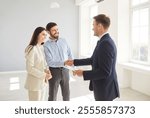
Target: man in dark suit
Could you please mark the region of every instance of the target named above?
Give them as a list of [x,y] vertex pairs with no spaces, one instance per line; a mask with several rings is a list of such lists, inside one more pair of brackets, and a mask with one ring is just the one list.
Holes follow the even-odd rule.
[[89,89],[92,90],[93,90],[95,99],[97,101],[111,101],[118,97],[119,97],[119,89],[117,80],[117,76],[115,67],[116,63],[117,50],[113,40],[107,32],[110,25],[110,19],[106,15],[102,14],[95,16],[93,22],[93,27],[94,35],[100,38],[99,40],[91,58],[84,59],[80,59],[70,60],[70,65],[73,64],[76,66],[87,65],[92,65],[92,70],[88,71],[78,70],[74,71],[74,74],[79,76],[83,76],[84,80],[90,80],[90,84]]

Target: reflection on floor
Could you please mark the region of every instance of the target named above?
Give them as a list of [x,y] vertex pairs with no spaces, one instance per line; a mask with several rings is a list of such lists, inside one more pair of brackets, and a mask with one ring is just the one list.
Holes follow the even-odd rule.
[[[11,73],[0,73],[0,100],[3,101],[21,101],[28,100],[27,93],[27,92],[24,88],[24,84],[26,76],[26,73],[24,72],[13,72]],[[88,88],[89,81],[83,81],[83,79],[78,77],[74,77],[71,75],[70,79],[70,83],[71,101],[94,101],[93,94],[93,92],[89,91]],[[145,95],[139,92],[133,90],[129,88],[120,88],[121,96],[119,99],[115,99],[118,101],[150,101],[150,96]],[[59,86],[58,97],[57,95],[58,101],[59,101],[63,100],[62,99],[60,87]]]

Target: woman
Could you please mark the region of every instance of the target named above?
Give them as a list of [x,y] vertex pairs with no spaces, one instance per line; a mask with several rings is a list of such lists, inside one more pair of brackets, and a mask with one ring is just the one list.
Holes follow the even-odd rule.
[[29,99],[31,101],[39,101],[44,100],[46,91],[46,87],[48,80],[52,78],[50,71],[46,68],[47,66],[44,54],[44,49],[42,45],[46,37],[46,33],[45,28],[41,27],[37,27],[34,32],[30,42],[28,46],[26,47],[25,51],[26,63],[27,77],[25,85],[25,87],[28,91]]

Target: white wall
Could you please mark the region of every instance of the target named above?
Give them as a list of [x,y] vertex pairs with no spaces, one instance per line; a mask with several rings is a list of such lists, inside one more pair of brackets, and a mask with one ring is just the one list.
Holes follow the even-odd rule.
[[[48,22],[52,21],[56,22],[59,26],[60,31],[60,35],[66,39],[72,49],[75,56],[76,57],[78,53],[78,22],[78,6],[75,5],[75,1],[73,0],[0,0],[0,42],[1,40],[0,47],[0,71],[7,71],[24,70],[25,68],[24,50],[28,43],[34,30],[37,26],[41,26],[45,27]],[[51,9],[50,7],[50,3],[54,1],[56,1],[60,4],[60,8],[56,9]]]
[[117,14],[118,19],[118,30],[117,37],[118,35],[117,39],[118,38],[117,44],[118,52],[118,62],[117,66],[119,82],[121,87],[130,87],[131,85],[131,79],[132,75],[131,77],[132,72],[130,70],[126,69],[124,69],[120,63],[128,62],[129,60],[129,54],[130,50],[129,49],[130,45],[129,47],[130,41],[130,33],[129,28],[130,26],[129,21],[130,16],[129,11],[130,13],[129,8],[130,10],[129,5],[129,0],[126,0],[122,1],[118,0],[118,8],[117,6],[118,10],[117,9],[118,15]]
[[[75,4],[78,5],[80,5],[88,1],[89,0],[75,0]],[[92,0],[90,0],[90,1],[91,1]]]
[[132,72],[132,76],[131,79],[132,77],[131,82],[131,88],[138,91],[150,96],[150,74],[147,73],[147,74],[140,72],[142,73],[139,73],[135,71]]

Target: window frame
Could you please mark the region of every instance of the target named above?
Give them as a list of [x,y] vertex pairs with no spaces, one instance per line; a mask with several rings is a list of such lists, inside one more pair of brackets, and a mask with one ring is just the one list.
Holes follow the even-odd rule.
[[149,33],[148,37],[149,41],[148,39],[148,60],[149,61],[145,62],[138,60],[133,59],[132,54],[133,56],[133,45],[134,47],[132,36],[132,27],[133,29],[132,24],[133,11],[136,10],[140,10],[146,8],[148,8],[149,10],[149,19],[150,20],[150,0],[146,1],[148,2],[143,3],[133,6],[132,4],[132,0],[130,2],[130,37],[131,41],[130,46],[131,51],[130,52],[130,61],[133,63],[141,64],[142,65],[150,65],[150,21],[149,22],[148,27],[149,27],[148,32],[149,32],[148,35]]

